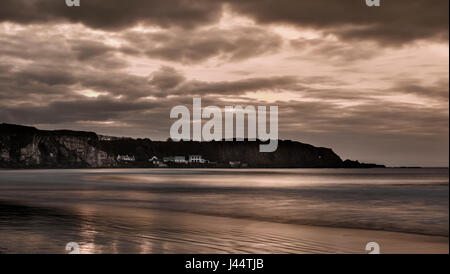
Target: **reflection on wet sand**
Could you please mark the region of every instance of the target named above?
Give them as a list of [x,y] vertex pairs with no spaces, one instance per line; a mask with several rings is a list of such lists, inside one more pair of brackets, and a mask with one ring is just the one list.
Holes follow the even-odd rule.
[[382,253],[448,253],[448,169],[440,170],[383,170],[379,171],[341,170],[238,170],[102,170],[0,171],[0,253],[65,253],[65,245],[70,242],[78,242],[81,253],[365,253],[365,243],[374,241],[380,244]]
[[[102,207],[83,207],[67,210],[12,205],[2,203],[0,207],[0,227],[8,229],[8,237],[0,239],[0,245],[10,247],[1,251],[5,253],[65,253],[65,245],[69,242],[78,242],[81,253],[206,253],[364,253],[365,244],[369,241],[379,242],[384,253],[446,253],[448,249],[448,238],[389,232],[303,226],[218,217],[204,216],[192,214],[137,209],[132,211]],[[34,228],[40,226],[39,232]]]

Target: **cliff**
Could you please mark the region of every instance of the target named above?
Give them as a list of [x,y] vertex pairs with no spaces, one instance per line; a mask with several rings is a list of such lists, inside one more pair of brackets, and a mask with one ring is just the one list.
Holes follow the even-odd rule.
[[60,131],[51,131],[39,130],[33,127],[29,127],[6,124],[0,124],[0,167],[21,168],[33,167],[50,168],[79,167],[113,167],[117,164],[113,155],[108,155],[108,153],[99,149],[99,140],[97,135],[92,132],[82,132],[62,130]]
[[[153,167],[148,159],[154,156],[161,158],[169,156],[198,154],[215,163],[208,166],[221,167],[227,167],[230,161],[240,161],[250,167],[275,167],[334,168],[349,167],[353,168],[364,167],[383,167],[370,164],[362,164],[357,161],[343,160],[329,148],[316,147],[298,142],[280,139],[277,151],[272,153],[259,153],[259,142],[238,141],[202,142],[172,142],[152,141],[148,139],[116,138],[100,138],[95,132],[87,132],[63,130],[51,131],[41,130],[31,127],[7,124],[0,124],[0,167],[7,168],[67,168],[132,167]],[[133,155],[136,159],[132,162],[125,162],[116,160],[118,155]]]

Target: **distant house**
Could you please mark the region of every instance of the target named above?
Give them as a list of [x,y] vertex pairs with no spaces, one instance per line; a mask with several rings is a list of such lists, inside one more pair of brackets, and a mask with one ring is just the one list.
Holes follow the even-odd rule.
[[189,155],[189,163],[198,163],[202,164],[210,162],[209,161],[205,159],[200,155]]
[[117,157],[117,161],[133,162],[135,161],[135,157],[132,155],[133,156],[123,155],[118,155]]
[[241,166],[241,162],[239,161],[230,161],[229,163],[230,167],[240,167]]
[[157,156],[153,156],[153,157],[148,160],[148,161],[154,163],[152,164],[156,164],[160,162],[161,162]]
[[163,162],[166,163],[170,162],[174,162],[174,157],[172,156],[168,156],[170,157],[163,157]]
[[166,167],[167,167],[167,164],[164,163],[164,157],[163,160],[160,159],[156,156],[154,156],[147,161],[151,162],[154,165],[161,168]]
[[157,165],[163,162],[156,156],[154,156],[147,161],[151,162],[153,165]]
[[104,141],[112,141],[116,139],[117,139],[117,137],[109,136],[102,135],[98,135],[99,140]]
[[163,157],[163,162],[166,163],[170,163],[187,164],[188,162],[185,156],[169,156],[167,157]]
[[186,164],[189,162],[187,161],[185,156],[175,156],[174,158],[174,162],[180,164]]

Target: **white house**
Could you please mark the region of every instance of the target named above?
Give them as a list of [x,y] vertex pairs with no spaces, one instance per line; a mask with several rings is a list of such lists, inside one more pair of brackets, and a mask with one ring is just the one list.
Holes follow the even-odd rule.
[[156,165],[156,163],[157,165],[160,161],[157,156],[154,156],[147,161],[151,162]]
[[202,164],[206,163],[206,160],[201,157],[203,156],[199,155],[189,155],[189,163],[200,163]]
[[175,156],[174,158],[174,162],[177,163],[182,164],[186,164],[189,162],[187,161],[185,156]]
[[174,162],[174,157],[172,156],[168,156],[170,157],[163,157],[163,162],[166,163],[170,162]]
[[117,161],[128,161],[133,162],[135,161],[135,157],[132,155],[133,156],[123,155],[118,155],[117,157]]

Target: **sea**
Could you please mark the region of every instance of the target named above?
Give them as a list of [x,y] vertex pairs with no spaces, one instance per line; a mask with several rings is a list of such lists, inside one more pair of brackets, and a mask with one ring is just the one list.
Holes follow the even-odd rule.
[[74,243],[80,253],[171,253],[365,253],[364,243],[376,240],[384,241],[393,252],[412,252],[423,246],[440,247],[437,251],[448,250],[449,216],[449,168],[381,168],[377,169],[94,169],[0,170],[0,253],[67,253],[74,250],[67,244]]

